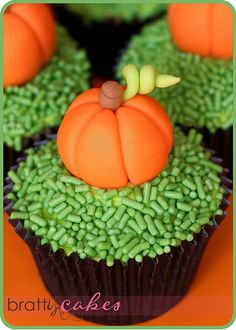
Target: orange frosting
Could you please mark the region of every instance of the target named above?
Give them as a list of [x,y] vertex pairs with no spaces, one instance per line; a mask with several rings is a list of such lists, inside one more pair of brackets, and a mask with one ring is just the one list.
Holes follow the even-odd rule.
[[233,57],[233,15],[231,9],[224,4],[174,4],[169,6],[168,21],[171,34],[178,48],[184,51],[203,56],[210,56],[215,58],[230,59]]
[[56,32],[54,19],[50,7],[45,4],[14,4],[8,7],[4,15],[4,38],[4,43],[3,47],[4,51],[4,87],[11,85],[21,85],[32,79],[37,73],[52,57],[56,47]]
[[151,179],[160,173],[167,161],[170,150],[172,146],[172,127],[167,115],[159,103],[150,97],[145,95],[137,95],[131,99],[122,103],[120,107],[115,111],[103,108],[99,105],[100,88],[93,88],[79,95],[72,103],[66,113],[58,131],[57,138],[57,145],[59,153],[65,165],[72,174],[82,179],[89,184],[99,187],[106,188],[116,188],[125,186],[129,181],[136,185],[140,184]]

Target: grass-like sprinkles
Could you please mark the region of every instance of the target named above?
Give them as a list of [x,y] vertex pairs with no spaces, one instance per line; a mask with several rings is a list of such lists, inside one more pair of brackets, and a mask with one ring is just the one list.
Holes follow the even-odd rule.
[[219,206],[223,198],[224,191],[220,182],[220,175],[222,167],[210,161],[210,153],[204,151],[200,144],[202,136],[193,129],[186,137],[179,129],[175,131],[175,142],[166,167],[156,178],[139,186],[134,186],[130,184],[124,188],[107,190],[95,188],[72,176],[68,172],[58,154],[55,140],[41,146],[39,150],[29,149],[27,159],[20,163],[16,172],[10,170],[9,175],[13,183],[13,189],[7,196],[14,203],[11,219],[20,219],[26,228],[41,238],[41,244],[50,243],[53,251],[62,248],[68,256],[73,252],[77,252],[81,258],[89,257],[97,261],[106,260],[108,266],[112,266],[116,258],[126,263],[130,257],[141,263],[143,256],[153,257],[170,252],[171,248],[179,246],[183,240],[192,241],[194,233],[198,233],[204,224],[211,224],[211,216],[223,214]]
[[169,115],[172,122],[187,126],[200,128],[207,127],[212,133],[221,128],[226,129],[233,125],[233,61],[219,60],[208,58],[202,58],[199,56],[179,51],[174,44],[171,39],[166,20],[162,20],[145,27],[139,35],[133,37],[129,45],[128,49],[124,52],[117,69],[117,75],[121,80],[122,67],[130,63],[134,64],[140,69],[143,65],[152,63],[160,72],[174,75],[182,78],[181,84],[165,89],[156,89],[151,95],[162,104]]
[[7,87],[4,91],[4,104],[3,119],[4,143],[18,151],[22,150],[22,145],[24,138],[28,138],[48,127],[53,127],[59,125],[63,116],[69,105],[76,95],[89,87],[89,63],[85,51],[77,48],[77,44],[73,41],[62,27],[58,27],[58,48],[52,59],[39,73],[33,80],[23,86]]
[[71,11],[80,15],[83,20],[88,23],[93,22],[100,22],[106,20],[113,21],[111,20],[117,21],[121,20],[127,22],[137,19],[144,20],[155,15],[166,11],[167,6],[166,4],[144,3],[146,4],[131,4],[127,3],[125,4],[117,3],[83,4],[75,4],[71,3],[66,5],[66,8]]

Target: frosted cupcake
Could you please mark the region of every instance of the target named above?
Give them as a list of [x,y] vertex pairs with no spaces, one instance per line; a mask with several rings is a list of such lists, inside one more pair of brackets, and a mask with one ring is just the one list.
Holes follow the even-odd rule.
[[[169,7],[168,18],[145,27],[139,35],[133,37],[118,66],[118,74],[121,67],[128,63],[134,63],[139,67],[150,62],[157,64],[162,72],[172,72],[183,77],[183,81],[177,87],[154,92],[153,97],[159,100],[166,110],[174,124],[179,124],[184,127],[194,127],[199,129],[203,132],[205,141],[208,146],[215,149],[225,162],[226,166],[232,167],[232,136],[233,114],[233,65],[232,60],[233,52],[232,23],[233,25],[232,12],[228,6],[220,4],[176,4]],[[212,24],[208,30],[210,19]]]
[[[9,166],[12,162],[15,156],[14,151],[20,152],[35,135],[42,133],[46,129],[52,127],[57,127],[69,104],[73,99],[77,93],[82,91],[88,88],[89,70],[89,64],[84,50],[78,49],[77,45],[68,35],[64,28],[56,25],[50,7],[44,4],[16,4],[8,7],[4,14],[4,106],[3,117],[4,143],[6,147],[5,158],[6,161],[5,166]],[[7,163],[7,156],[10,162]]]
[[[115,82],[105,82],[102,87],[88,90],[74,100],[67,111],[59,129],[56,140],[46,141],[36,149],[29,149],[24,160],[20,161],[17,167],[9,172],[8,185],[5,190],[6,210],[10,216],[10,223],[30,247],[45,285],[64,310],[69,310],[78,300],[90,298],[99,292],[102,303],[107,300],[119,307],[115,310],[83,312],[77,309],[71,310],[74,314],[96,322],[117,325],[137,323],[162,314],[176,304],[187,292],[195,273],[205,247],[212,233],[223,218],[226,204],[223,196],[229,192],[226,188],[230,183],[223,175],[223,169],[201,145],[201,134],[192,129],[186,136],[178,127],[173,131],[169,118],[159,103],[147,95],[155,86],[163,88],[177,83],[179,78],[159,74],[150,66],[144,66],[140,72],[132,65],[128,65],[123,71],[127,84],[126,90]],[[64,300],[69,299],[70,304],[65,307]]]

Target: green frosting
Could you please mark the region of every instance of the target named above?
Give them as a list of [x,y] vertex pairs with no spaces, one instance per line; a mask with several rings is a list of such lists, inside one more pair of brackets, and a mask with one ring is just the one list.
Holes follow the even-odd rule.
[[69,10],[80,15],[83,20],[88,23],[93,21],[98,22],[106,20],[114,20],[112,21],[121,20],[127,22],[137,19],[144,20],[157,14],[166,11],[167,4],[154,4],[156,3],[148,4],[145,3],[135,4],[110,3],[98,4],[99,3],[93,4],[75,4],[71,3],[66,5]]
[[182,52],[176,48],[171,39],[166,20],[162,20],[146,26],[142,31],[141,34],[133,37],[128,48],[123,55],[117,69],[117,76],[122,80],[121,73],[124,66],[131,63],[136,65],[139,69],[146,64],[152,64],[163,74],[167,73],[181,78],[182,80],[179,85],[164,89],[156,89],[151,95],[163,105],[169,116],[173,124],[178,123],[185,126],[192,126],[198,128],[206,127],[209,131],[213,133],[218,129],[226,129],[233,125],[233,61],[219,60],[211,58],[201,58],[200,56]]
[[71,175],[64,166],[58,153],[55,141],[51,141],[43,145],[37,150],[29,149],[26,160],[21,162],[16,171],[10,171],[9,176],[13,183],[12,191],[8,194],[8,198],[13,201],[14,212],[10,215],[11,219],[20,219],[26,228],[41,238],[41,244],[50,243],[53,251],[63,248],[67,256],[76,251],[82,259],[88,257],[96,261],[105,260],[108,266],[112,266],[116,259],[121,260],[125,264],[131,257],[140,263],[144,256],[154,257],[171,251],[171,247],[178,247],[183,240],[192,241],[195,233],[200,232],[204,224],[212,224],[211,219],[213,215],[219,215],[223,213],[219,207],[223,197],[224,190],[221,186],[220,174],[223,168],[210,160],[210,153],[205,151],[200,144],[203,136],[192,129],[186,137],[180,130],[175,129],[175,141],[166,166],[159,176],[150,181],[138,186],[130,184],[123,188],[106,190],[93,187]]
[[65,112],[70,104],[77,94],[85,90],[89,87],[89,63],[85,51],[77,48],[77,44],[73,41],[62,27],[58,27],[58,48],[55,54],[51,60],[32,81],[22,86],[7,87],[4,91],[4,104],[3,119],[4,143],[18,151],[22,150],[22,145],[24,138],[32,137],[36,133],[42,132],[45,128],[58,126]]

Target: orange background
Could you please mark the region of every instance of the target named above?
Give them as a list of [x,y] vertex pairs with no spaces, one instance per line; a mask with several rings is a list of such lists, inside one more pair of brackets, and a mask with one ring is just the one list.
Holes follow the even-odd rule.
[[[227,209],[228,215],[221,224],[214,234],[204,254],[197,274],[188,294],[179,304],[163,315],[142,324],[148,326],[223,326],[232,320],[232,285],[233,245],[232,206]],[[43,284],[41,280],[32,256],[27,246],[17,235],[10,224],[4,221],[4,312],[5,320],[12,325],[25,326],[86,326],[95,324],[75,318],[72,316],[66,320],[62,320],[57,313],[55,317],[49,316],[49,312],[13,312],[7,311],[7,297],[17,301],[24,300],[35,300],[39,297],[53,300]]]

